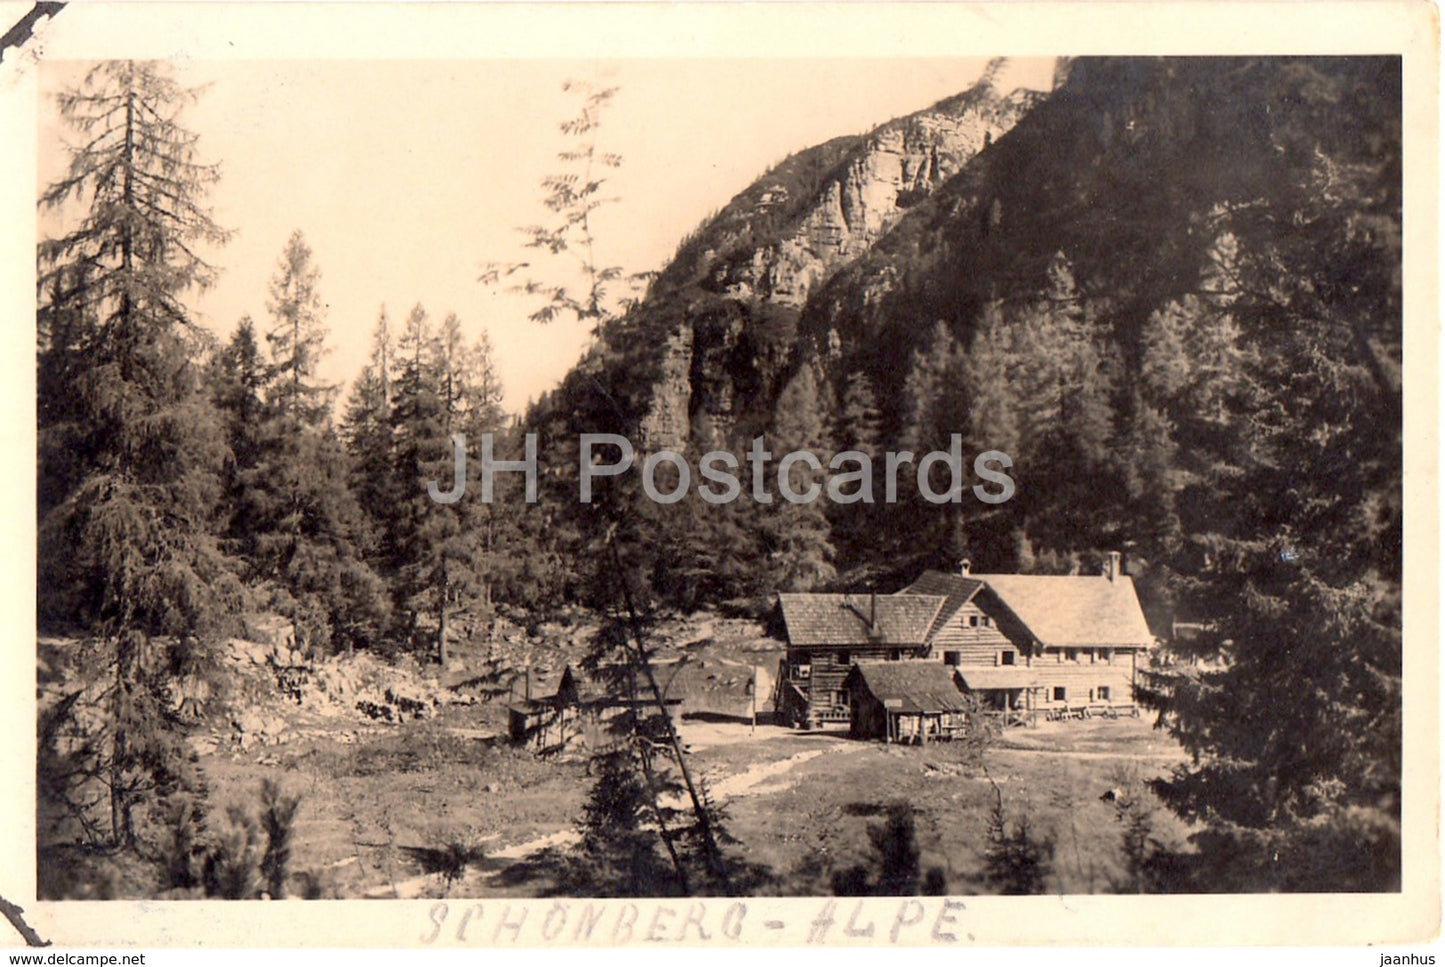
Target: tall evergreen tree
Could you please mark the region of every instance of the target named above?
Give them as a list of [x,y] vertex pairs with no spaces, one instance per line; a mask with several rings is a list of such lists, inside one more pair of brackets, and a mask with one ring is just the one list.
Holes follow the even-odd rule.
[[399,494],[396,476],[395,435],[393,420],[396,370],[395,341],[384,305],[380,310],[374,331],[370,358],[354,382],[346,403],[342,423],[342,434],[351,460],[351,488],[359,503],[368,526],[367,555],[379,568],[386,569],[392,563],[393,555],[389,542],[392,536],[391,521]]
[[[525,484],[512,474],[501,474],[494,478],[494,500],[490,504],[481,500],[481,462],[473,459],[468,464],[468,496],[464,507],[462,525],[475,543],[471,556],[470,569],[475,581],[473,600],[484,613],[493,608],[495,588],[512,581],[517,573],[523,533],[518,504],[522,495],[517,491]],[[507,416],[501,405],[504,387],[493,357],[494,350],[488,333],[483,329],[467,355],[467,400],[460,424],[469,442],[469,455],[476,456],[483,435],[490,434],[493,440],[494,454],[498,460],[519,460],[513,433],[508,432]]]
[[238,472],[238,537],[255,577],[266,591],[267,605],[294,620],[299,643],[322,650],[373,640],[379,635],[386,609],[378,578],[360,556],[366,533],[360,509],[349,488],[347,455],[332,425],[331,406],[335,388],[319,380],[318,366],[325,353],[325,329],[312,254],[299,230],[290,236],[271,283],[268,307],[273,320],[266,336],[270,349],[255,462]]
[[[785,475],[772,474],[772,502],[763,509],[762,519],[764,547],[769,559],[769,570],[778,589],[802,592],[826,585],[835,577],[834,552],[826,509],[828,500],[821,492],[817,499],[800,503],[785,496],[780,482],[786,479],[793,494],[805,497],[812,488],[823,489],[828,473],[816,471],[802,461],[794,463]],[[780,461],[791,453],[809,453],[826,469],[830,458],[826,418],[827,411],[813,367],[805,364],[785,387],[779,399],[773,429],[767,440],[776,469],[781,470]]]
[[[41,479],[53,488],[41,496],[39,587],[40,620],[89,625],[100,634],[87,661],[103,716],[92,773],[108,792],[110,843],[126,847],[136,840],[135,808],[172,788],[183,757],[166,727],[160,675],[168,660],[153,635],[214,635],[240,603],[240,588],[217,544],[215,518],[225,440],[214,411],[200,390],[197,360],[209,343],[182,301],[215,277],[198,250],[226,239],[204,206],[205,193],[218,177],[216,168],[197,159],[196,136],[179,124],[179,113],[195,97],[155,63],[117,61],[97,64],[77,88],[58,97],[63,119],[82,136],[67,173],[41,195],[41,205],[75,216],[68,230],[39,244],[39,330],[49,352],[41,358],[41,461],[64,461],[61,467],[41,465]],[[57,390],[74,394],[64,402],[43,395]]]
[[[953,434],[960,434],[967,429],[966,357],[947,323],[939,319],[931,329],[929,340],[914,354],[903,388],[903,412],[902,443],[918,460],[931,451],[949,451]],[[925,562],[951,566],[969,550],[964,518],[965,508],[959,503],[934,504],[926,500],[919,489],[901,483],[898,509],[892,514],[905,538],[905,546],[914,551],[922,549]],[[928,477],[934,493],[948,492],[951,483],[942,467],[935,465]],[[904,465],[905,474],[912,469]]]
[[266,335],[272,362],[272,378],[267,399],[277,411],[299,424],[318,426],[328,421],[336,387],[319,382],[318,368],[327,351],[323,307],[317,287],[321,272],[313,260],[313,253],[300,230],[295,230],[289,237],[270,285],[270,296],[267,306],[273,322]]
[[395,598],[405,619],[404,632],[410,637],[436,635],[436,629],[427,634],[422,627],[438,614],[439,578],[445,563],[441,546],[455,526],[450,512],[430,498],[426,485],[434,480],[448,490],[453,473],[452,446],[446,426],[451,417],[445,360],[438,350],[437,334],[424,308],[418,303],[409,314],[398,342],[398,372],[392,417],[396,444],[394,455],[398,495],[391,525]]

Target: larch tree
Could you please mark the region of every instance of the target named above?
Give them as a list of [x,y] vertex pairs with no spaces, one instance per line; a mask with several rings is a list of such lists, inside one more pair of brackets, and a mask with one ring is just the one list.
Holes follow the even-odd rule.
[[[110,823],[102,838],[117,847],[136,842],[135,809],[173,788],[184,757],[166,723],[161,677],[170,660],[155,635],[173,636],[174,648],[202,648],[240,606],[240,587],[215,535],[226,438],[201,385],[198,359],[209,344],[184,299],[212,283],[215,273],[201,253],[227,239],[204,204],[219,169],[200,160],[196,137],[178,118],[195,96],[156,62],[109,61],[93,67],[77,88],[59,95],[61,117],[80,138],[65,174],[41,194],[40,205],[59,212],[68,228],[39,244],[39,330],[42,335],[40,423],[41,478],[51,489],[40,496],[38,599],[41,620],[89,627],[99,634],[83,664],[94,675],[92,700],[103,712],[87,772],[104,790]],[[102,837],[98,826],[86,825],[88,835]],[[64,402],[46,394],[69,393]]]
[[327,350],[323,307],[317,287],[320,272],[300,231],[290,235],[270,285],[267,307],[272,320],[266,336],[269,349],[257,461],[238,473],[242,542],[254,578],[263,585],[268,606],[294,620],[299,643],[322,650],[375,639],[386,611],[378,579],[360,556],[366,530],[360,509],[349,487],[348,459],[333,426],[331,410],[336,388],[320,379],[319,365]]
[[399,338],[392,415],[397,498],[390,517],[393,584],[397,607],[406,617],[404,631],[409,638],[421,634],[424,617],[436,614],[436,585],[433,581],[441,565],[440,545],[448,529],[441,513],[447,510],[429,497],[427,483],[436,480],[446,490],[452,477],[452,446],[446,430],[447,405],[442,398],[445,386],[439,358],[437,333],[424,307],[418,304],[410,311]]
[[[763,515],[764,539],[776,587],[792,591],[807,591],[826,585],[835,577],[834,552],[826,509],[828,500],[822,492],[828,474],[801,460],[793,463],[775,482],[772,503]],[[768,442],[776,462],[793,453],[809,454],[825,469],[830,459],[826,418],[827,409],[813,366],[805,364],[783,389],[778,402],[773,430]],[[816,487],[818,491],[817,499],[805,499]],[[792,498],[781,490],[785,479]]]
[[369,525],[368,549],[373,560],[388,561],[386,543],[390,536],[390,521],[396,498],[393,414],[396,346],[388,315],[384,306],[380,310],[373,334],[371,354],[367,363],[354,381],[346,402],[342,422],[342,435],[351,458],[351,485]]
[[[494,605],[494,592],[497,586],[508,582],[517,571],[516,557],[522,537],[519,516],[505,498],[512,495],[511,485],[520,485],[513,474],[499,474],[493,482],[504,496],[489,503],[481,501],[481,461],[475,460],[468,463],[468,496],[464,509],[464,526],[472,531],[477,542],[472,561],[472,571],[476,578],[475,597],[481,612],[490,612]],[[508,430],[508,418],[502,406],[504,386],[494,359],[494,350],[488,333],[484,329],[470,348],[468,382],[469,399],[460,425],[469,442],[469,455],[477,454],[483,434],[492,435],[495,458],[501,460],[521,459],[510,453],[512,440]]]
[[314,261],[314,254],[300,230],[295,230],[288,239],[271,282],[267,308],[273,322],[266,335],[272,362],[272,378],[267,401],[283,415],[299,424],[315,426],[328,422],[336,387],[320,381],[317,368],[327,353],[324,310],[318,289],[320,271]]

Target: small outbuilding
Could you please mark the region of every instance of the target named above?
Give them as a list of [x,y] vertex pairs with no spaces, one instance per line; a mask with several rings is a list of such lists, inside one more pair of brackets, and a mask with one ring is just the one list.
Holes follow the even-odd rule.
[[967,727],[968,702],[954,668],[934,661],[914,660],[857,663],[844,681],[850,709],[850,734],[857,738],[881,739],[888,742],[919,744],[962,736]]
[[[619,697],[610,693],[604,681],[580,675],[569,664],[553,686],[528,672],[522,679],[525,689],[523,698],[509,705],[509,736],[514,744],[529,747],[536,754],[558,753],[580,743],[591,749],[600,750],[614,747],[618,741],[614,727],[616,718],[630,709],[649,715],[656,709],[654,700],[645,693],[633,698]],[[681,698],[663,697],[668,716],[676,716]]]
[[583,715],[583,703],[577,678],[571,667],[567,666],[554,686],[548,688],[546,683],[538,682],[530,671],[524,675],[525,691],[522,699],[509,705],[509,734],[513,743],[529,746],[538,753],[555,751],[561,748],[579,731]]

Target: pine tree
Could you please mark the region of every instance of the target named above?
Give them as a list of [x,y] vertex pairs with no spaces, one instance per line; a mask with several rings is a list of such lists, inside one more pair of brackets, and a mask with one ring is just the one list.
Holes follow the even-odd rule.
[[[903,389],[903,412],[902,443],[918,460],[931,451],[949,451],[953,435],[962,433],[967,427],[968,407],[966,373],[966,357],[947,323],[939,319],[922,349],[915,351]],[[971,554],[964,516],[966,508],[959,503],[932,504],[918,489],[904,486],[900,494],[900,504],[894,516],[906,548],[923,549],[925,558],[936,564],[954,565],[964,554]],[[948,493],[951,482],[937,464],[927,478],[934,493]]]
[[964,358],[948,325],[940,319],[932,327],[929,338],[922,349],[915,351],[903,390],[904,423],[902,441],[906,448],[920,454],[936,449],[947,449],[950,435],[961,427],[966,408],[960,379]]
[[368,526],[366,545],[369,560],[387,573],[396,556],[390,542],[394,535],[393,517],[399,496],[393,420],[396,370],[394,339],[385,306],[380,309],[374,332],[370,359],[354,382],[345,407],[342,430],[351,465],[350,486],[358,501]]
[[[494,500],[489,504],[480,499],[482,466],[478,459],[469,462],[468,499],[465,503],[463,524],[471,533],[475,542],[470,564],[475,581],[474,599],[483,613],[492,611],[496,586],[512,581],[517,573],[522,533],[519,506],[523,481],[513,474],[500,474],[494,477]],[[495,456],[500,460],[517,460],[523,456],[509,433],[507,416],[502,407],[503,383],[494,361],[492,344],[488,333],[483,329],[469,352],[468,397],[463,426],[471,454],[475,455],[483,435],[492,435]]]
[[[763,513],[764,541],[770,561],[770,572],[778,589],[802,592],[828,584],[836,574],[832,561],[834,555],[824,497],[821,492],[827,473],[813,470],[805,462],[795,462],[786,476],[791,492],[801,497],[819,487],[819,498],[802,503],[786,498],[776,476],[771,502]],[[824,402],[813,367],[805,364],[783,389],[777,405],[773,431],[767,440],[775,462],[792,453],[810,453],[825,469],[830,459]]]
[[[100,635],[83,665],[93,673],[96,705],[103,710],[90,773],[107,789],[110,844],[127,847],[136,841],[135,808],[148,800],[159,805],[184,779],[184,757],[166,723],[161,687],[169,659],[153,635],[175,635],[177,643],[218,634],[240,603],[240,588],[217,542],[215,518],[225,440],[215,412],[200,390],[197,360],[210,343],[191,318],[183,298],[213,280],[214,270],[197,254],[201,246],[222,243],[226,236],[202,205],[218,171],[197,158],[196,138],[177,118],[194,96],[155,64],[118,60],[93,67],[78,88],[59,96],[62,118],[83,137],[66,174],[42,194],[40,204],[76,216],[69,231],[40,243],[41,460],[55,460],[64,441],[64,466],[41,466],[39,605],[41,620],[88,625]],[[45,394],[70,393],[65,402]]]
[[428,609],[431,592],[430,573],[436,559],[433,546],[437,526],[431,512],[434,506],[426,491],[427,480],[447,480],[450,476],[449,462],[446,473],[438,477],[431,472],[441,468],[443,458],[449,456],[449,448],[442,445],[444,414],[440,406],[433,327],[425,310],[419,303],[409,313],[398,343],[398,376],[394,392],[393,421],[395,469],[398,491],[392,523],[393,589],[398,608],[406,617],[404,630],[409,637],[418,633],[420,616]]
[[262,455],[262,425],[265,414],[264,392],[268,381],[267,364],[256,338],[254,324],[249,315],[240,320],[231,339],[214,358],[209,379],[213,403],[221,414],[230,451],[224,474],[226,517],[222,532],[232,553],[244,553],[247,549],[245,536],[249,526],[240,511],[243,492],[242,475],[253,471]]
[[882,419],[873,385],[866,373],[860,370],[849,374],[846,380],[838,414],[834,423],[833,436],[834,447],[839,451],[854,450],[863,453],[876,460],[880,452],[882,433]]
[[[347,455],[332,425],[331,406],[335,388],[320,381],[317,369],[325,353],[325,329],[312,254],[299,230],[291,235],[271,282],[268,306],[272,319],[267,338],[270,350],[256,436],[256,459],[237,473],[236,535],[269,607],[293,619],[299,644],[321,650],[375,640],[387,615],[379,580],[360,556],[366,535],[360,508],[350,490]],[[246,417],[240,411],[232,413],[235,421]]]
[[[840,454],[852,451],[866,456],[870,462],[873,485],[858,502],[833,504],[828,507],[832,534],[840,562],[852,562],[867,558],[876,547],[876,535],[881,528],[883,509],[880,503],[882,492],[878,485],[883,445],[883,420],[872,381],[865,372],[858,369],[847,376],[830,433],[834,450]],[[850,457],[840,461],[842,474],[857,472],[861,469]],[[851,497],[854,489],[846,482],[840,484],[843,493]]]
[[1017,362],[1010,349],[1001,307],[995,302],[987,306],[974,333],[969,351],[962,367],[962,382],[967,403],[966,452],[1002,451],[1016,460],[1021,457],[1017,391],[1012,381]]
[[277,272],[270,284],[270,297],[267,307],[273,321],[266,335],[272,362],[272,378],[268,395],[271,405],[298,425],[318,426],[329,421],[335,387],[318,381],[318,367],[327,352],[323,308],[317,286],[321,274],[301,231],[296,229],[289,238],[278,263]]

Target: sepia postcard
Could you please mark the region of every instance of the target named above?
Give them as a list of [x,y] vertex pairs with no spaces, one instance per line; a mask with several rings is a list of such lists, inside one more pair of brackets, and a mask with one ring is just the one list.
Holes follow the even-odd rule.
[[10,944],[114,948],[912,947],[1424,944],[1439,934],[1438,17],[1429,3],[540,3],[24,3],[1,3],[6,417],[6,659],[1,927]]

